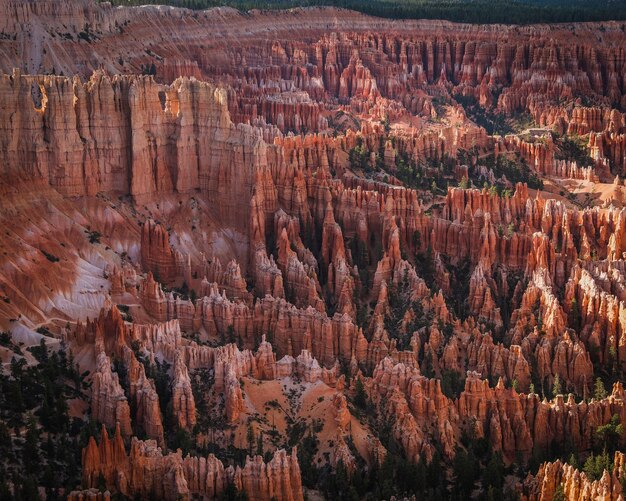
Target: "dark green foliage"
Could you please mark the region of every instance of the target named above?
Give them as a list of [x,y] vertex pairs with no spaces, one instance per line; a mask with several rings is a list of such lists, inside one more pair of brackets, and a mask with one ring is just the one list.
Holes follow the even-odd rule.
[[500,135],[502,136],[519,131],[525,125],[531,126],[533,122],[526,117],[518,117],[515,121],[504,114],[491,109],[481,107],[473,96],[464,96],[456,94],[454,98],[465,110],[468,117],[478,125],[484,128],[489,135]]
[[595,382],[594,389],[594,393],[593,398],[597,400],[601,400],[605,398],[606,398],[607,394],[604,384],[601,378],[598,377]]
[[598,427],[596,431],[596,437],[599,444],[604,452],[614,453],[618,446],[624,433],[624,429],[618,414],[615,414],[607,424]]
[[577,334],[580,333],[582,321],[582,318],[579,306],[576,298],[573,298],[570,305],[570,310],[568,316],[568,321],[569,327],[575,330]]
[[416,254],[415,267],[417,274],[424,280],[426,284],[431,290],[435,289],[435,265],[433,257],[432,247],[429,245],[423,253],[419,252]]
[[247,501],[248,497],[245,491],[239,491],[233,483],[229,482],[226,487],[222,493],[219,497],[219,500],[224,501]]
[[[172,383],[169,374],[171,366],[167,361],[161,361],[157,359],[152,364],[149,358],[145,356],[134,346],[134,351],[137,358],[143,365],[145,370],[146,376],[154,381],[155,388],[159,398],[159,404],[162,417],[165,434],[168,440],[168,446],[174,450],[180,448],[184,453],[191,452],[194,448],[194,443],[193,438],[188,432],[179,429],[173,416],[172,403]],[[126,372],[123,368],[120,380],[126,377]],[[121,383],[123,387],[127,383],[125,381]],[[203,400],[204,395],[198,397]],[[192,392],[193,390],[193,378],[192,380]]]
[[[398,285],[391,283],[388,288],[389,311],[384,320],[385,327],[391,339],[396,339],[398,350],[406,350],[410,349],[410,343],[413,333],[417,330],[428,325],[432,322],[432,312],[424,313],[421,302],[412,300],[411,295],[411,290],[407,274],[405,274]],[[413,316],[406,326],[404,320],[405,315],[408,310],[413,310]]]
[[391,423],[383,419],[380,425],[381,416],[377,416],[376,408],[368,402],[365,411],[358,409],[361,416],[369,421],[370,426],[380,430],[379,438],[389,453],[383,463],[368,466],[362,461],[350,438],[347,442],[357,462],[357,468],[350,474],[344,464],[340,462],[334,472],[327,463],[320,467],[314,460],[319,448],[319,441],[317,435],[322,429],[323,422],[309,427],[303,420],[290,424],[288,431],[288,445],[298,443],[298,457],[303,485],[310,489],[316,489],[324,494],[325,499],[367,500],[382,499],[389,499],[393,496],[401,497],[416,495],[418,499],[440,499],[444,492],[447,480],[437,452],[430,464],[421,463],[413,464],[404,457],[403,448],[394,440]]
[[562,394],[562,387],[559,375],[557,373],[554,378],[552,390],[552,394],[553,398],[556,398],[557,396]]
[[[15,484],[14,499],[38,499],[37,485],[45,487],[48,499],[59,499],[59,489],[74,489],[80,482],[81,449],[87,444],[88,435],[81,433],[86,424],[76,419],[71,420],[68,414],[67,399],[84,398],[83,391],[86,386],[72,359],[63,346],[57,351],[49,351],[43,339],[41,345],[28,349],[39,363],[28,366],[23,359],[13,358],[8,372],[0,373],[0,479],[9,479]],[[7,499],[7,483],[0,480],[0,499]]]
[[613,467],[611,459],[608,453],[604,452],[597,455],[591,454],[584,463],[583,470],[587,476],[591,481],[598,480],[602,477],[604,470],[608,470],[611,474]]
[[101,237],[101,233],[97,231],[87,230],[86,231],[89,242],[92,244],[99,244],[100,242]]
[[442,372],[441,386],[442,392],[449,398],[455,399],[459,397],[464,388],[465,384],[465,379],[458,372],[450,370],[446,370]]
[[319,440],[316,435],[322,430],[323,424],[320,420],[316,422],[310,427],[303,419],[289,424],[287,435],[287,445],[291,447],[297,444],[298,448],[297,455],[301,471],[302,482],[304,486],[315,489],[319,482],[322,471],[314,462],[314,458],[319,449]]
[[358,468],[350,477],[341,462],[334,473],[330,472],[327,468],[320,469],[320,489],[325,495],[326,499],[358,500],[363,499],[389,499],[394,496],[401,499],[415,495],[417,499],[441,499],[445,492],[446,477],[437,453],[429,465],[423,462],[415,464],[408,461],[399,450],[394,448],[386,457],[383,463],[372,468]]
[[366,243],[361,240],[357,235],[354,238],[350,240],[350,248],[353,261],[357,266],[359,270],[367,268],[370,264],[370,260],[369,251]]
[[223,414],[223,407],[221,403],[216,407],[210,403],[209,393],[214,383],[214,374],[212,370],[208,369],[197,369],[189,371],[192,389],[196,406],[197,423],[193,434],[210,429],[223,429],[227,426]]
[[409,187],[418,188],[425,188],[427,185],[427,181],[422,177],[422,169],[410,162],[407,156],[403,154],[396,155],[396,177]]
[[194,303],[197,297],[197,294],[195,290],[190,288],[186,282],[183,282],[182,287],[172,287],[171,291],[180,296],[184,300],[188,300]]
[[133,317],[130,313],[130,307],[127,305],[122,304],[118,304],[117,307],[120,312],[122,317],[124,321],[131,322],[133,321]]
[[305,487],[314,488],[316,485],[318,477],[318,473],[317,468],[314,463],[314,457],[318,450],[319,441],[314,433],[309,433],[301,439],[298,445],[297,455],[301,471],[302,482]]
[[35,476],[32,475],[25,478],[21,486],[20,493],[20,498],[24,500],[33,500],[39,498],[39,492],[37,486],[37,480]]
[[147,63],[144,67],[144,65],[142,65],[142,74],[144,75],[148,75],[155,76],[156,74],[156,67],[154,62],[149,65]]
[[357,144],[358,145],[349,150],[349,160],[351,169],[360,170],[366,172],[372,170],[369,157],[369,152],[366,146],[363,145],[361,138],[358,138]]
[[43,250],[40,251],[44,254],[44,255],[50,262],[54,263],[59,261],[59,258],[54,255]]
[[421,248],[422,239],[421,238],[421,233],[418,229],[413,232],[412,239],[412,243],[416,251],[419,251]]
[[257,455],[263,455],[264,448],[263,445],[263,432],[261,431],[257,437],[256,454]]
[[473,490],[480,473],[480,466],[478,461],[472,450],[466,451],[458,447],[453,463],[454,489],[459,498],[469,498]]
[[166,438],[168,443],[168,448],[173,451],[180,449],[182,452],[183,456],[195,452],[195,442],[193,437],[187,430],[176,428],[174,431],[166,434]]
[[131,308],[127,305],[123,304],[117,304],[117,307],[119,311],[123,314],[128,314],[130,309]]
[[324,472],[325,474],[322,478],[322,489],[325,493],[327,499],[340,499],[348,501],[358,501],[360,498],[356,488],[351,481],[349,473],[342,461],[340,460],[334,472],[330,472],[327,468]]
[[483,472],[482,479],[483,477],[483,487],[491,487],[497,490],[503,489],[505,468],[502,457],[500,453],[493,453]]
[[367,304],[362,304],[364,303],[360,300],[361,292],[361,286],[359,282],[356,282],[353,291],[353,300],[355,305],[357,309],[356,316],[356,324],[360,327],[365,328],[367,324],[368,313],[368,309]]
[[354,403],[357,407],[361,409],[365,409],[367,405],[368,397],[363,385],[362,378],[358,377],[355,384],[355,392]]
[[10,501],[14,499],[9,488],[6,477],[3,471],[0,471],[0,501]]
[[401,19],[443,19],[460,22],[477,23],[493,23],[526,24],[550,22],[571,22],[615,20],[626,19],[626,7],[619,3],[606,1],[592,3],[581,0],[573,0],[567,3],[560,0],[478,0],[471,2],[464,0],[379,0],[364,2],[359,0],[181,0],[112,0],[114,5],[166,4],[195,9],[204,9],[217,6],[227,5],[241,10],[260,9],[277,9],[307,6],[329,5],[346,8],[381,17]]
[[[494,452],[488,439],[484,437],[478,439],[474,436],[476,421],[469,424],[467,431],[461,436],[461,446],[457,450],[457,455],[453,462],[453,470],[454,476],[453,491],[455,499],[467,499],[472,491],[480,486],[482,490],[481,499],[489,499],[498,500],[511,498],[511,493],[504,488],[504,477],[508,472],[500,452]],[[522,464],[521,457],[518,462]]]
[[489,135],[497,135],[504,136],[508,134],[518,134],[527,129],[531,128],[535,125],[531,115],[525,112],[515,113],[508,115],[488,108],[484,108],[475,103],[468,106],[461,101],[459,101],[464,107],[469,117],[478,125],[484,127]]
[[552,498],[552,501],[566,501],[566,497],[564,491],[563,484],[559,484]]
[[[449,305],[456,316],[463,320],[469,315],[469,305],[468,301],[469,295],[469,280],[471,276],[471,267],[469,258],[466,258],[455,266],[451,265],[447,265],[447,268],[450,272],[451,284],[449,297],[447,297]],[[447,264],[443,255],[442,260]]]
[[14,343],[10,332],[0,332],[0,345],[11,349],[15,354],[22,355],[21,347]]
[[40,466],[40,460],[41,460],[39,451],[40,433],[37,427],[37,423],[33,416],[31,416],[28,421],[25,437],[22,448],[22,462],[27,473],[32,475],[37,472]]
[[[512,158],[502,155],[495,156],[490,155],[483,160],[488,169],[492,169],[496,178],[499,179],[504,175],[507,180],[513,184],[520,183],[526,183],[530,189],[543,189],[543,183],[530,168],[523,159],[517,157]],[[507,187],[498,182],[495,186],[498,194],[502,194]],[[476,180],[477,186],[480,182]]]
[[91,31],[91,27],[89,23],[88,23],[86,24],[85,24],[82,31],[78,33],[78,38],[79,40],[83,40],[89,43],[90,43],[95,40],[97,40],[97,36]]
[[155,360],[154,364],[150,363],[149,358],[142,355],[139,351],[135,351],[135,355],[139,361],[143,364],[145,370],[146,376],[154,381],[156,391],[158,395],[160,408],[163,419],[163,426],[166,431],[170,430],[175,431],[175,426],[173,416],[171,410],[172,386],[170,378],[168,373],[172,365],[165,361]]
[[442,158],[427,158],[418,165],[411,161],[406,153],[400,152],[396,157],[396,169],[395,176],[408,187],[411,188],[431,191],[435,194],[443,193],[447,189],[448,185],[456,186],[457,182],[454,178],[454,168],[457,162],[456,159],[446,155]]
[[253,453],[253,449],[255,442],[255,436],[253,427],[249,424],[247,431],[247,435],[248,451],[251,456]]
[[235,332],[234,325],[231,324],[227,326],[226,331],[222,330],[220,333],[220,345],[223,345],[231,343],[236,343],[240,349],[242,348],[240,339]]
[[557,139],[556,143],[558,148],[554,158],[570,161],[575,161],[579,166],[584,167],[592,165],[595,163],[588,153],[586,145],[588,141],[584,138],[579,136],[574,135],[572,136],[564,136]]
[[382,122],[384,129],[386,135],[389,135],[391,129],[390,124],[389,116],[387,115],[386,115]]
[[[42,339],[39,346],[34,346],[29,349],[36,357],[39,360],[40,357],[47,357],[47,350],[44,339]],[[36,332],[45,336],[51,337],[53,335],[48,328],[43,326],[41,326],[36,329]]]
[[288,430],[288,445],[291,447],[297,445],[300,440],[309,430],[304,420],[299,420],[289,425]]

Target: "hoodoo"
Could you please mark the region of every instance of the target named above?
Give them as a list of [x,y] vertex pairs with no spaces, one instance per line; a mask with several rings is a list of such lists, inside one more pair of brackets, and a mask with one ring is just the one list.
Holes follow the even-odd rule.
[[[595,11],[575,0],[569,5],[453,0],[445,13],[432,2],[399,1],[397,12],[374,0],[367,14],[330,6],[264,10],[275,3],[246,2],[247,12],[216,5],[221,2],[169,0],[160,6],[131,1],[0,0],[0,499],[112,500],[117,499],[300,501],[307,499],[428,499],[616,500],[624,499],[626,435],[626,186],[626,32],[623,9],[606,0]],[[506,24],[522,3],[525,24]],[[459,4],[473,17],[460,18]]]

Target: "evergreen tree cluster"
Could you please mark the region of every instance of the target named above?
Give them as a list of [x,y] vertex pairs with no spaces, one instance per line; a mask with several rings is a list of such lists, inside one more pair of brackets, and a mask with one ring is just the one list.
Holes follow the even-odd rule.
[[596,2],[587,2],[583,0],[572,0],[568,2],[561,0],[378,0],[367,2],[359,0],[112,0],[113,5],[130,5],[165,4],[197,10],[220,6],[228,6],[245,11],[253,9],[285,9],[298,7],[329,6],[349,9],[380,17],[398,19],[443,19],[458,22],[486,24],[500,23],[511,24],[554,23],[618,20],[626,20],[626,5],[618,0],[607,0]]
[[86,387],[84,380],[86,374],[80,374],[70,353],[62,346],[56,351],[49,350],[43,338],[40,345],[29,349],[38,363],[28,365],[24,358],[14,356],[8,371],[0,372],[0,500],[29,500],[39,499],[38,486],[45,488],[47,500],[62,499],[63,488],[71,490],[80,485],[81,452],[91,435],[97,435],[96,425],[69,416],[68,399],[83,398]]
[[[388,296],[389,310],[384,320],[385,328],[391,339],[396,339],[398,350],[411,350],[410,343],[413,333],[423,327],[429,325],[432,321],[433,316],[432,312],[425,313],[422,305],[420,301],[413,300],[411,296],[411,288],[408,280],[408,276],[405,274],[398,285],[391,283],[388,287]],[[410,310],[412,317],[408,322],[405,316]]]

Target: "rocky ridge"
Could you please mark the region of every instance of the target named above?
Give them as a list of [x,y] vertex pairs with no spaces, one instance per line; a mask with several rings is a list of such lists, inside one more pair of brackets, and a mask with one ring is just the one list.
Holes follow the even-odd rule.
[[[345,11],[314,9],[244,15],[225,7],[197,13],[167,7],[115,8],[105,3],[75,2],[55,12],[58,2],[0,2],[0,70],[0,220],[5,236],[0,244],[0,327],[28,347],[43,342],[70,351],[87,381],[80,418],[103,425],[99,440],[92,436],[82,453],[83,488],[69,499],[109,499],[112,494],[169,499],[219,496],[233,489],[258,500],[300,500],[308,489],[334,496],[323,475],[354,480],[388,466],[395,455],[413,467],[443,463],[448,470],[482,442],[508,467],[528,472],[539,457],[546,462],[511,483],[524,499],[551,499],[560,484],[568,499],[621,496],[621,452],[603,477],[592,481],[564,460],[567,447],[583,458],[598,451],[598,429],[626,424],[622,375],[626,368],[624,150],[626,128],[623,31],[617,23],[496,28],[423,21],[384,21]],[[22,356],[9,345],[3,351],[3,363]],[[619,432],[612,447],[622,449],[626,438]],[[475,460],[486,468],[487,455]]]

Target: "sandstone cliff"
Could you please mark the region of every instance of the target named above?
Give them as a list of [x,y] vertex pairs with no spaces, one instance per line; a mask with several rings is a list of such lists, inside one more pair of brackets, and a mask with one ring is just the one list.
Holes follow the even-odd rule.
[[[216,497],[221,495],[229,482],[252,498],[267,501],[273,498],[291,501],[303,500],[300,472],[295,449],[289,455],[283,450],[277,451],[267,465],[260,456],[248,457],[244,466],[226,467],[213,454],[205,458],[187,456],[183,458],[180,451],[163,455],[154,441],[141,441],[134,438],[127,454],[118,428],[111,439],[103,428],[101,440],[99,444],[92,438],[83,452],[83,479],[86,486],[96,486],[101,476],[108,487],[130,497],[154,495],[166,500],[191,499],[196,496]],[[81,494],[75,494],[77,500]]]

